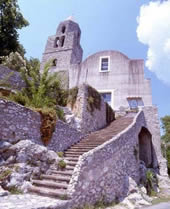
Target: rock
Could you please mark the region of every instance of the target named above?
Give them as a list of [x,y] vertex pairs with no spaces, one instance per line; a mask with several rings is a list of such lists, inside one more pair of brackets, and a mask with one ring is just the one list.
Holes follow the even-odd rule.
[[134,193],[138,191],[138,187],[136,182],[130,177],[129,178],[129,182],[128,180],[129,184],[128,195],[132,193]]
[[58,163],[60,159],[57,154],[53,151],[50,151],[45,147],[34,143],[29,140],[22,140],[17,143],[13,145],[9,145],[9,143],[7,143],[1,147],[6,148],[6,152],[2,153],[0,161],[2,166],[0,168],[0,173],[4,174],[3,173],[7,170],[11,170],[10,171],[7,176],[8,177],[3,178],[1,184],[5,189],[15,188],[20,190],[24,192],[26,192],[29,185],[29,181],[34,177],[40,177],[41,173],[46,173],[50,168],[54,167],[58,167]]
[[11,143],[4,141],[0,141],[0,153],[3,152],[8,149],[11,145]]
[[1,185],[0,188],[0,197],[6,196],[9,195],[9,192],[4,190],[5,189],[2,189]]

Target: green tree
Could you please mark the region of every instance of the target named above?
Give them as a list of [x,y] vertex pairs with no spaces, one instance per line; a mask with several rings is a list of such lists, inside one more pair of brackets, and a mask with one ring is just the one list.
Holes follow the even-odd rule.
[[166,116],[162,118],[161,117],[163,132],[164,130],[164,136],[163,134],[162,138],[166,143],[170,142],[170,116]]
[[[51,62],[50,62],[46,64],[42,73],[40,73],[40,65],[38,61],[37,64],[34,62],[35,65],[29,69],[29,71],[24,68],[22,69],[21,70],[22,77],[26,84],[26,87],[24,88],[15,95],[12,96],[12,100],[13,99],[20,104],[36,108],[39,108],[48,107],[56,109],[56,105],[60,105],[62,106],[66,104],[67,95],[65,93],[65,91],[62,87],[61,79],[60,78],[57,73],[50,74],[49,71],[50,67],[52,66]],[[63,100],[64,96],[65,95],[65,100]]]
[[25,51],[23,47],[19,42],[19,35],[17,31],[17,30],[22,28],[28,26],[29,23],[28,22],[23,16],[20,11],[17,1],[18,0],[0,0],[0,56],[6,56],[10,54],[11,52],[15,52],[18,51],[23,56]]
[[168,173],[170,176],[170,116],[166,116],[162,118],[161,117],[163,132],[164,130],[164,135],[162,136],[163,144],[162,142],[163,152],[167,160]]

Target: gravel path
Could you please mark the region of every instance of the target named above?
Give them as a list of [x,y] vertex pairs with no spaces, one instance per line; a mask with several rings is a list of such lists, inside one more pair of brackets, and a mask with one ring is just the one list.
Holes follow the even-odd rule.
[[3,197],[0,197],[0,209],[66,209],[67,207],[67,203],[68,201],[59,200],[46,197],[43,197],[29,194],[25,194],[23,195],[11,195]]
[[142,209],[170,209],[170,202],[165,202],[167,203],[160,203],[156,205],[155,205],[145,208]]

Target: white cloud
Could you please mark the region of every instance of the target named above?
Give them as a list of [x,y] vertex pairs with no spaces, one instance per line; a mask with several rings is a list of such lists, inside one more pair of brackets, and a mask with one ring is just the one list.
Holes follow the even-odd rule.
[[137,34],[139,41],[146,45],[148,45],[148,49],[147,56],[146,67],[157,75],[157,77],[163,81],[168,84],[170,84],[170,0],[166,1],[161,1],[151,2],[147,5],[143,5],[140,9],[140,14],[138,18],[137,19],[138,25],[137,30]]

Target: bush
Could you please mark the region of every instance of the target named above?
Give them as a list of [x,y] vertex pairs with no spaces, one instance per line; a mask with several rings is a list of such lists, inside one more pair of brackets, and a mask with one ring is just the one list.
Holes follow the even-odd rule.
[[58,164],[59,168],[62,169],[66,168],[66,162],[64,160],[60,160]]

